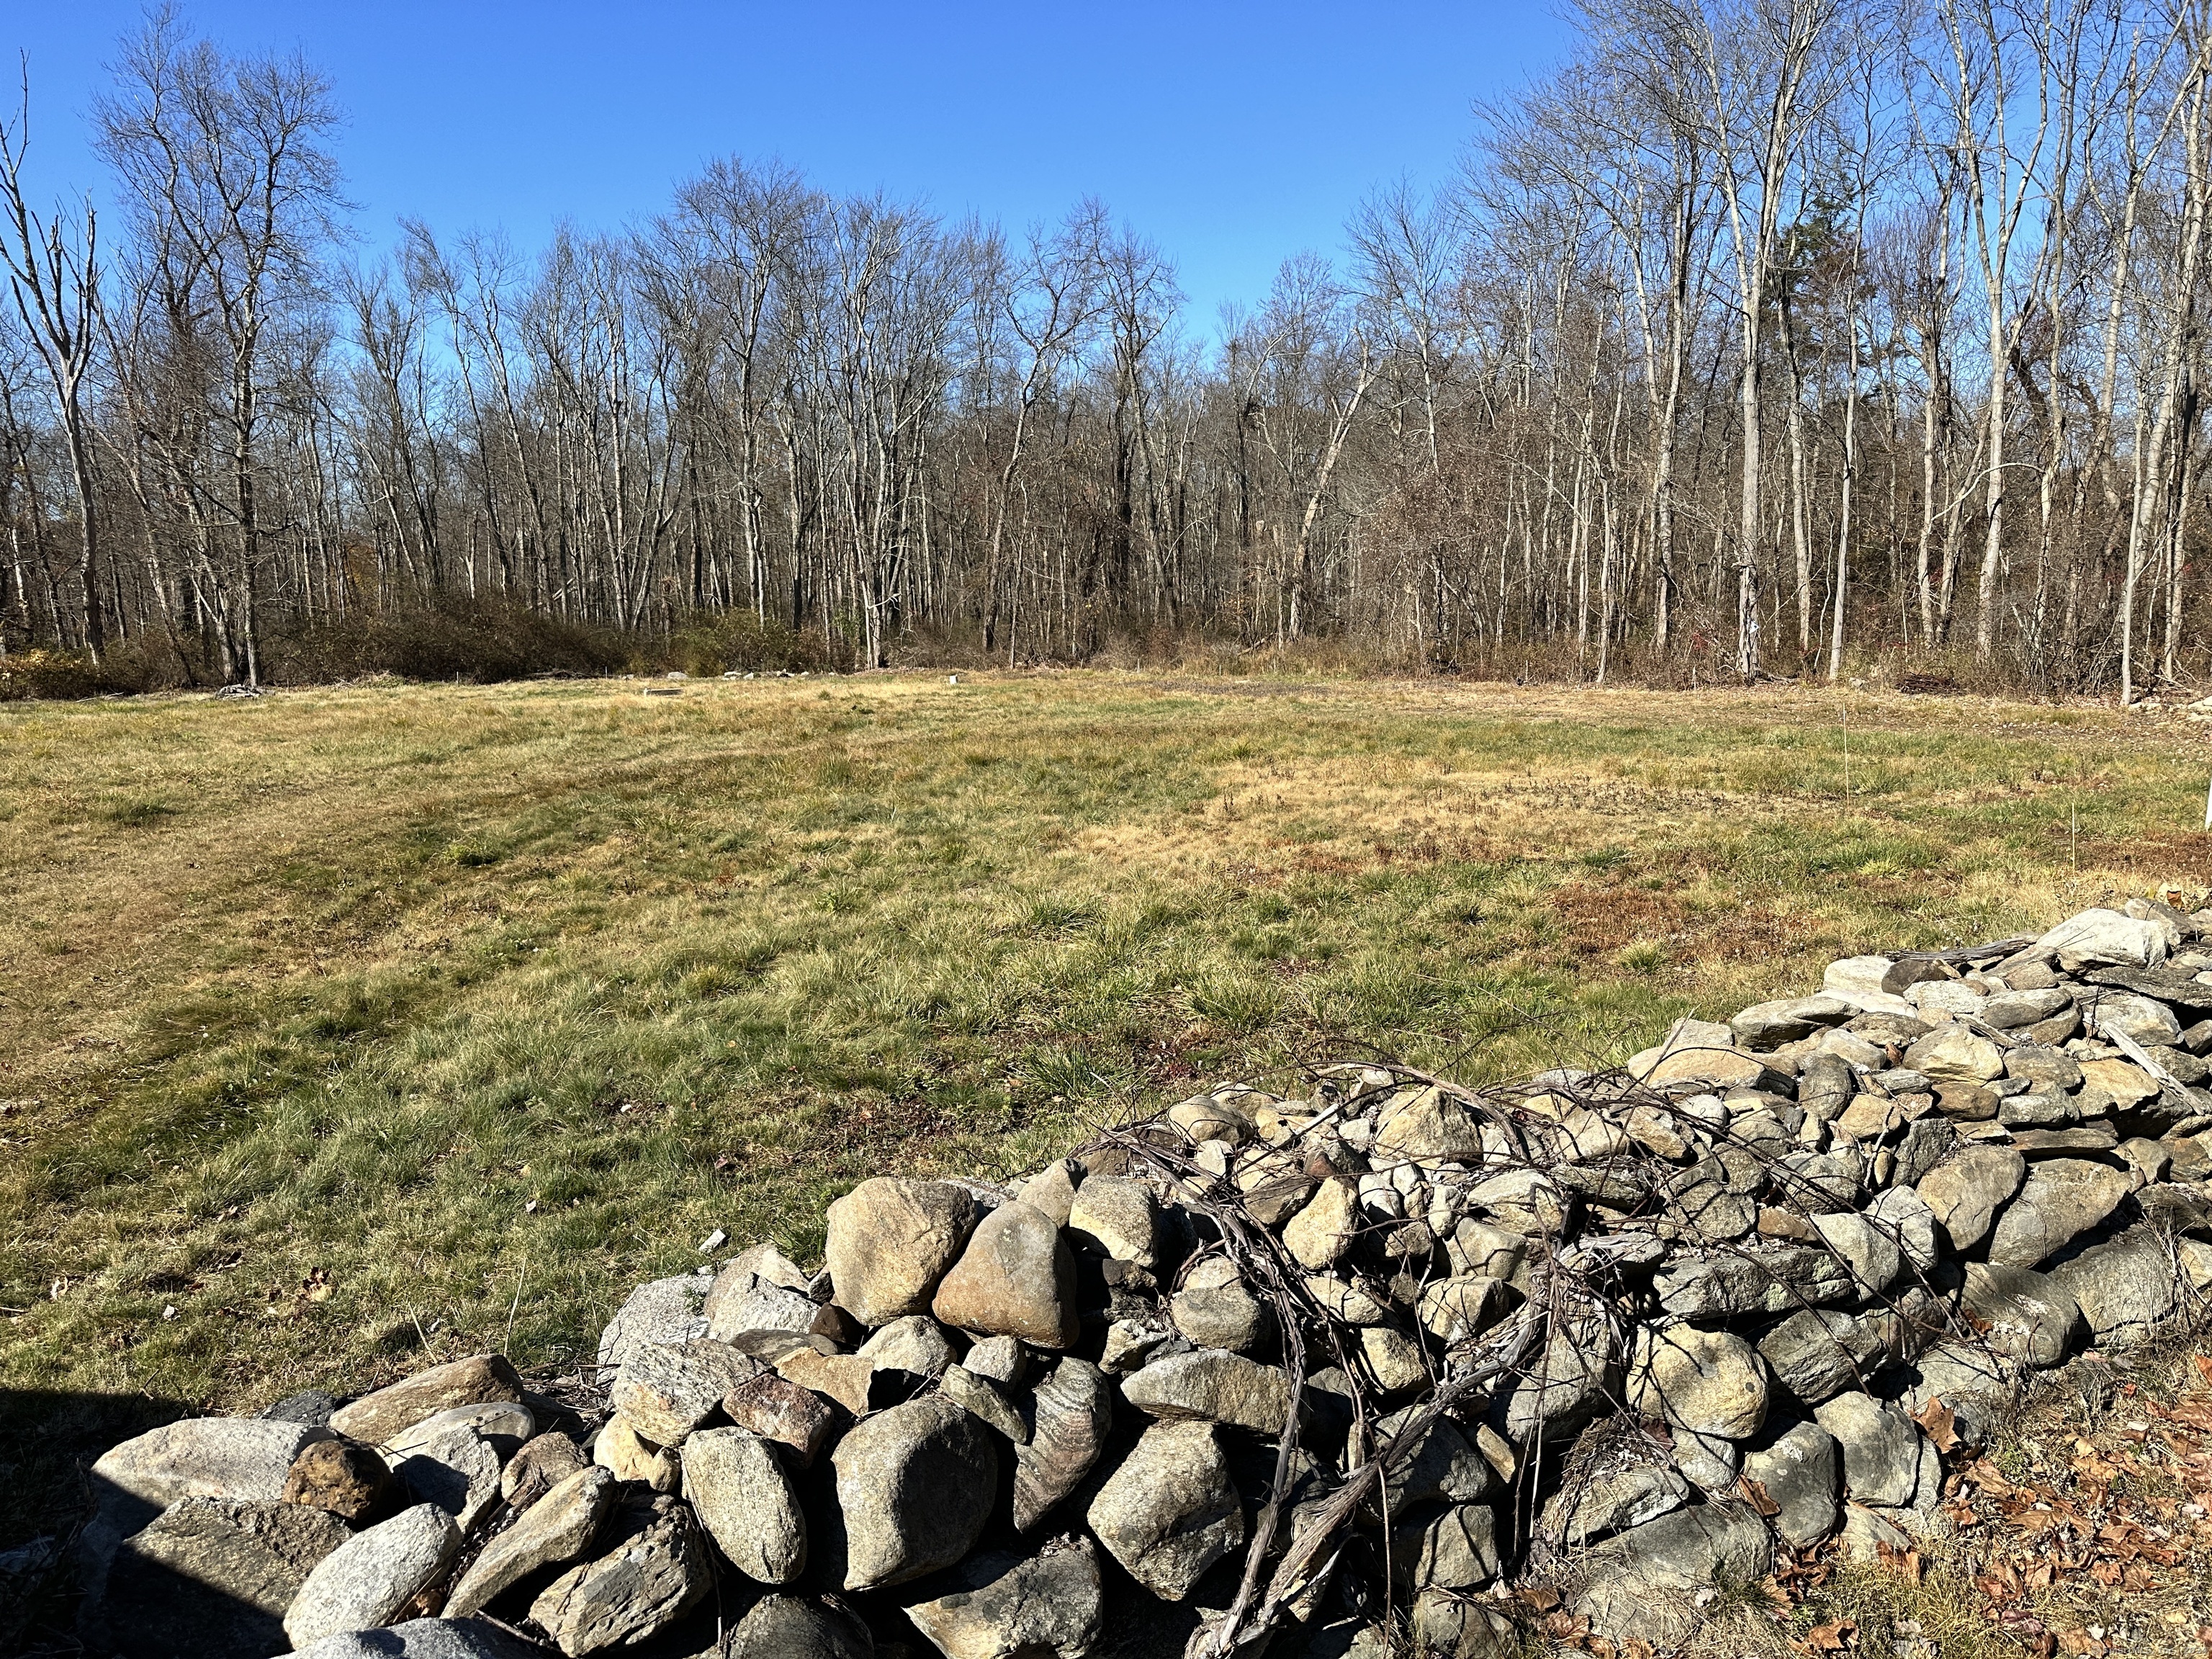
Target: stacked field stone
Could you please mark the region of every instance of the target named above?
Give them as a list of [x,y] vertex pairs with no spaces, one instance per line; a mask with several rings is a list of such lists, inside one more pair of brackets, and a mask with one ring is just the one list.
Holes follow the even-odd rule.
[[515,1655],[527,1652],[1059,1659],[1123,1653],[1503,1653],[1516,1641],[1508,1587],[1544,1584],[1613,1640],[1681,1641],[1708,1586],[1757,1581],[1784,1552],[1834,1547],[1863,1557],[1941,1533],[1947,1461],[1971,1452],[2030,1372],[2073,1366],[2191,1315],[2212,1276],[2212,952],[2197,950],[2212,917],[2134,900],[1999,945],[1835,962],[1818,994],[1677,1026],[1620,1073],[1564,1072],[1479,1092],[1390,1067],[1338,1067],[1298,1100],[1230,1086],[1194,1097],[1012,1185],[882,1177],[833,1203],[819,1270],[758,1245],[712,1271],[640,1285],[600,1337],[596,1387],[558,1403],[531,1392],[498,1355],[443,1364],[351,1402],[293,1401],[261,1419],[188,1419],[114,1448],[92,1470],[100,1508],[84,1540],[88,1634],[124,1654]]

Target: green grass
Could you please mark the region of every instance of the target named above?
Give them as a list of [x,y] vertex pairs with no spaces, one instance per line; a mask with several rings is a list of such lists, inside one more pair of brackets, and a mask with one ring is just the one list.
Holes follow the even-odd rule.
[[[2097,711],[1853,698],[1847,794],[1838,701],[1796,692],[1667,696],[1060,675],[714,682],[651,702],[620,683],[313,690],[240,703],[189,699],[0,707],[0,1382],[41,1412],[58,1396],[245,1410],[307,1385],[354,1389],[441,1357],[501,1346],[528,1365],[573,1356],[635,1282],[690,1266],[710,1231],[815,1251],[826,1200],[851,1181],[883,1170],[1012,1172],[1082,1137],[1090,1124],[1231,1076],[1291,1085],[1301,1062],[1379,1051],[1474,1079],[1630,1054],[1680,1012],[1713,1013],[1808,983],[1830,955],[1989,936],[2121,891],[2207,878],[2197,727],[2142,728]],[[37,1522],[20,1479],[0,1482],[0,1547]]]

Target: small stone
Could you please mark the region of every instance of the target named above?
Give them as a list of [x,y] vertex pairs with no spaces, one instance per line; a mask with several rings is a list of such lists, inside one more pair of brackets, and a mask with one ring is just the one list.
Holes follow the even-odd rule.
[[1103,1607],[1098,1564],[1091,1540],[1079,1536],[1068,1544],[1028,1558],[997,1553],[974,1558],[960,1570],[963,1589],[908,1607],[908,1617],[946,1659],[1085,1659],[1099,1633]]
[[1028,1439],[1030,1428],[994,1383],[968,1370],[963,1365],[949,1365],[939,1382],[940,1391],[1016,1444]]
[[1979,1322],[1977,1328],[1993,1349],[2041,1369],[2059,1364],[2086,1333],[2080,1307],[2070,1294],[2045,1275],[2024,1267],[1970,1261],[1965,1266],[1962,1307]]
[[[938,1286],[931,1310],[939,1322],[973,1333],[1012,1335],[1041,1348],[1062,1351],[1073,1346],[1079,1334],[1073,1258],[1057,1228],[1044,1212],[1016,1200],[999,1206],[977,1224],[963,1255]],[[1097,1178],[1085,1182],[1086,1192]]]
[[1322,1182],[1313,1197],[1283,1229],[1285,1248],[1307,1269],[1317,1272],[1334,1265],[1352,1246],[1359,1225],[1355,1182],[1338,1177]]
[[604,1520],[614,1506],[617,1483],[611,1470],[590,1466],[571,1475],[525,1510],[513,1524],[492,1540],[454,1587],[445,1602],[444,1617],[463,1618],[483,1609],[505,1591],[542,1567],[572,1561],[590,1548]]
[[935,1379],[957,1356],[945,1328],[927,1315],[915,1315],[891,1321],[860,1346],[858,1354],[869,1359],[875,1369],[903,1371],[919,1378]]
[[1481,1158],[1485,1151],[1480,1127],[1471,1120],[1460,1101],[1433,1087],[1423,1087],[1386,1105],[1379,1117],[1370,1156],[1377,1168],[1415,1159],[1435,1159],[1465,1163]]
[[1939,1082],[1954,1079],[1972,1082],[1984,1081],[2005,1075],[2003,1054],[1996,1044],[1958,1025],[1948,1024],[1917,1041],[1905,1052],[1905,1065]]
[[743,1382],[723,1398],[722,1409],[735,1425],[791,1449],[801,1468],[810,1468],[834,1436],[838,1414],[823,1397],[774,1372],[764,1372]]
[[[1476,1503],[1491,1496],[1504,1478],[1484,1448],[1496,1446],[1510,1462],[1510,1448],[1487,1425],[1479,1428],[1473,1437],[1454,1419],[1440,1415],[1432,1419],[1405,1455],[1385,1475],[1385,1510],[1396,1516],[1420,1504]],[[1410,1432],[1422,1409],[1418,1406],[1407,1406],[1377,1421],[1371,1434],[1377,1448],[1389,1448],[1401,1432]]]
[[1991,1262],[2033,1267],[2109,1217],[2129,1195],[2129,1179],[2125,1173],[2102,1164],[2069,1158],[2051,1158],[2035,1164],[2021,1192],[1998,1218],[1990,1237],[1988,1257]]
[[1249,1356],[1258,1354],[1272,1343],[1274,1333],[1273,1313],[1237,1278],[1222,1285],[1189,1285],[1175,1294],[1170,1303],[1170,1318],[1176,1329],[1197,1346],[1224,1349]]
[[775,1283],[732,1267],[725,1269],[707,1297],[708,1338],[728,1343],[748,1333],[764,1330],[810,1331],[822,1309],[805,1291]]
[[1682,1509],[1622,1533],[1590,1551],[1581,1564],[1583,1583],[1570,1607],[1591,1620],[1594,1630],[1620,1645],[1633,1639],[1666,1649],[1680,1645],[1705,1620],[1698,1594],[1711,1586],[1756,1584],[1772,1567],[1773,1544],[1765,1522],[1747,1506],[1728,1501]]
[[776,1373],[787,1381],[834,1401],[856,1418],[868,1412],[875,1369],[873,1362],[865,1355],[825,1355],[810,1348],[802,1348],[785,1357],[776,1364]]
[[1900,1130],[1906,1122],[1906,1109],[1903,1100],[1885,1096],[1862,1094],[1856,1096],[1835,1121],[1837,1127],[1857,1141],[1872,1142]]
[[1761,1339],[1758,1346],[1777,1382],[1805,1404],[1815,1404],[1845,1390],[1863,1389],[1868,1380],[1903,1357],[1904,1325],[1897,1315],[1887,1310],[1872,1310],[1862,1314],[1808,1309],[1789,1316]]
[[1161,1266],[1161,1211],[1152,1189],[1139,1180],[1101,1176],[1088,1179],[1074,1194],[1066,1223],[1073,1243],[1079,1249],[1113,1260],[1129,1261],[1150,1270]]
[[680,1483],[680,1468],[674,1453],[640,1437],[633,1425],[618,1414],[604,1425],[593,1441],[593,1463],[610,1471],[618,1480],[643,1482],[657,1492],[673,1493]]
[[437,1442],[455,1428],[469,1430],[501,1445],[503,1450],[517,1449],[535,1434],[535,1418],[526,1407],[516,1402],[496,1401],[449,1408],[437,1413],[392,1436],[383,1446],[387,1456],[403,1455]]
[[562,1574],[542,1592],[530,1607],[530,1618],[550,1635],[563,1654],[574,1656],[618,1645],[636,1645],[676,1623],[713,1589],[713,1569],[697,1524],[690,1510],[678,1504],[661,1513],[641,1532],[610,1553]]
[[1943,979],[1945,974],[1942,965],[1926,957],[1893,958],[1888,957],[1869,955],[1832,961],[1823,972],[1823,991],[1827,994],[1861,1004],[1885,997],[1898,997],[1918,983]]
[[1891,1507],[1910,1504],[1917,1483],[1922,1431],[1903,1410],[1881,1403],[1862,1391],[1840,1395],[1814,1409],[1818,1425],[1834,1437],[1841,1449],[1846,1495],[1858,1502]]
[[1487,1504],[1462,1504],[1425,1516],[1418,1515],[1393,1527],[1391,1537],[1391,1565],[1401,1586],[1416,1591],[1432,1589],[1468,1590],[1492,1581],[1500,1571],[1495,1513]]
[[282,1498],[292,1466],[307,1445],[332,1437],[326,1429],[276,1420],[199,1418],[181,1419],[122,1443],[105,1453],[92,1466],[93,1486],[100,1504],[100,1523],[114,1528],[109,1544],[141,1529],[173,1503],[185,1497],[276,1500]]
[[877,1650],[866,1626],[845,1609],[787,1595],[770,1595],[756,1602],[732,1632],[726,1659],[873,1659]]
[[1425,1385],[1431,1379],[1420,1345],[1401,1332],[1389,1327],[1360,1327],[1358,1334],[1363,1358],[1376,1387],[1386,1395],[1397,1395]]
[[1471,1218],[1459,1221],[1446,1247],[1454,1275],[1487,1277],[1510,1281],[1518,1273],[1527,1255],[1527,1237]]
[[1756,1088],[1773,1075],[1763,1057],[1732,1045],[1732,1040],[1722,1043],[1684,1046],[1666,1054],[1642,1069],[1632,1060],[1631,1073],[1654,1088],[1682,1082],[1701,1082],[1721,1087]]
[[1014,1449],[1013,1519],[1017,1531],[1030,1532],[1068,1495],[1096,1463],[1113,1425],[1113,1390],[1104,1373],[1084,1360],[1063,1358],[1031,1394],[1029,1436]]
[[2130,1060],[2115,1059],[2091,1060],[2078,1062],[2086,1092],[2092,1090],[2101,1092],[2123,1109],[2157,1098],[2160,1091],[2159,1083]]
[[2006,1052],[2006,1075],[2064,1091],[2081,1087],[2084,1075],[2078,1063],[2061,1049],[2036,1043],[2020,1042]]
[[[1423,1291],[1417,1308],[1423,1328],[1448,1345],[1470,1340],[1492,1327],[1518,1303],[1520,1295],[1502,1280],[1487,1277],[1455,1276],[1432,1283]],[[1360,1323],[1380,1323],[1379,1318]]]
[[1541,1528],[1568,1548],[1581,1548],[1623,1530],[1654,1520],[1686,1504],[1692,1496],[1690,1484],[1670,1462],[1644,1462],[1602,1469],[1579,1481],[1573,1478],[1545,1504]]
[[[2071,997],[2068,991],[2054,988],[2012,989],[1989,997],[1979,1016],[1984,1024],[2002,1030],[2016,1030],[2051,1018],[2070,1006]],[[2019,1075],[2010,1069],[2008,1053],[2008,1075]]]
[[487,1353],[438,1365],[361,1398],[333,1413],[330,1426],[337,1434],[371,1444],[383,1442],[400,1431],[450,1407],[495,1401],[517,1403],[523,1398],[520,1380],[504,1356]]
[[493,1443],[465,1425],[447,1430],[407,1454],[392,1467],[394,1478],[415,1500],[434,1504],[453,1516],[465,1534],[473,1533],[501,1502],[501,1460]]
[[1848,1212],[1815,1216],[1811,1219],[1827,1247],[1848,1266],[1860,1297],[1868,1300],[1884,1292],[1904,1269],[1904,1255],[1898,1243],[1883,1227],[1863,1214]]
[[704,1339],[678,1344],[644,1343],[637,1346],[618,1372],[610,1394],[612,1405],[641,1435],[660,1445],[675,1445],[713,1413],[725,1395],[762,1370],[761,1363],[725,1342]]
[[1858,1503],[1845,1505],[1840,1539],[1841,1552],[1845,1560],[1859,1565],[1876,1565],[1887,1556],[1902,1554],[1911,1547],[1911,1538],[1892,1521]]
[[264,1409],[259,1415],[263,1419],[295,1424],[315,1427],[327,1427],[331,1418],[342,1403],[337,1397],[322,1390],[305,1390],[286,1397]]
[[1834,1437],[1815,1423],[1801,1422],[1791,1426],[1765,1448],[1747,1452],[1742,1471],[1745,1480],[1757,1482],[1766,1498],[1778,1508],[1771,1520],[1776,1532],[1794,1548],[1807,1548],[1834,1531],[1839,1518],[1842,1463],[1841,1448]]
[[1943,1019],[1979,1018],[1986,1004],[1986,998],[1962,982],[1955,981],[1929,981],[1910,988],[1905,994],[1907,1001],[1923,1018],[1935,1024]]
[[450,1516],[434,1504],[422,1504],[353,1536],[325,1557],[307,1576],[283,1618],[283,1630],[295,1649],[343,1632],[386,1626],[444,1573],[461,1548],[462,1534]]
[[1548,1176],[1536,1170],[1514,1170],[1478,1182],[1467,1192],[1469,1202],[1486,1211],[1500,1228],[1525,1234],[1558,1232],[1565,1224],[1567,1206],[1565,1195]]
[[904,1316],[927,1312],[939,1281],[959,1259],[980,1218],[977,1200],[968,1189],[952,1182],[878,1176],[864,1182],[829,1206],[825,1255],[838,1304],[870,1328]]
[[356,1526],[364,1523],[373,1513],[389,1507],[395,1492],[389,1467],[375,1451],[357,1443],[328,1438],[304,1447],[286,1474],[282,1493],[283,1501],[321,1510]]
[[1236,1146],[1253,1138],[1256,1131],[1251,1118],[1242,1109],[1211,1095],[1197,1097],[1170,1108],[1167,1119],[1194,1144],[1217,1140]]
[[636,1346],[645,1342],[678,1343],[706,1336],[708,1324],[702,1306],[713,1281],[701,1274],[687,1274],[651,1281],[635,1289],[603,1331],[597,1351],[601,1382],[610,1382]]
[[842,1587],[848,1590],[878,1589],[907,1582],[958,1561],[971,1548],[989,1518],[998,1481],[998,1450],[979,1421],[964,1408],[941,1395],[918,1398],[865,1419],[848,1431],[833,1455],[837,1498],[846,1534],[846,1571]]
[[1200,1350],[1154,1361],[1122,1381],[1122,1394],[1128,1402],[1156,1419],[1197,1419],[1276,1436],[1282,1432],[1291,1405],[1288,1374],[1279,1368],[1259,1364],[1236,1354],[1217,1350]]
[[1516,1444],[1527,1447],[1571,1435],[1607,1407],[1620,1367],[1608,1333],[1594,1322],[1581,1325],[1555,1327],[1541,1354],[1532,1358],[1503,1402],[1503,1431]]
[[744,1428],[708,1430],[692,1436],[683,1450],[684,1497],[724,1556],[746,1577],[769,1585],[787,1585],[805,1567],[808,1529],[797,1493],[769,1442]]
[[1971,1251],[1989,1236],[1994,1214],[2019,1192],[2026,1177],[2026,1162],[2017,1152],[2002,1146],[1974,1145],[1966,1146],[1924,1176],[1916,1188],[1948,1237],[1954,1250]]
[[1741,1473],[1741,1452],[1736,1443],[1725,1437],[1676,1427],[1668,1433],[1675,1464],[1692,1483],[1711,1495],[1718,1496],[1734,1490]]
[[2122,991],[2084,991],[2080,999],[2088,1031],[2093,1036],[2114,1042],[2114,1033],[2121,1033],[2141,1045],[2166,1047],[2178,1043],[2183,1026],[2167,1006],[2140,994]]
[[1057,1225],[1066,1227],[1068,1224],[1075,1192],[1084,1176],[1080,1166],[1073,1160],[1062,1158],[1048,1164],[1021,1186],[1018,1196],[1048,1214]]
[[105,1606],[120,1653],[154,1659],[227,1659],[233,1654],[270,1651],[285,1644],[283,1618],[311,1571],[352,1534],[342,1520],[320,1510],[266,1499],[180,1498],[117,1551],[107,1581]]
[[1629,1400],[1632,1407],[1647,1416],[1661,1418],[1674,1427],[1735,1439],[1750,1438],[1764,1422],[1767,1404],[1767,1378],[1758,1352],[1740,1336],[1675,1324],[1662,1330],[1640,1329],[1629,1373]]
[[1094,1497],[1085,1516],[1091,1533],[1141,1586],[1165,1601],[1181,1601],[1211,1566],[1244,1542],[1243,1510],[1212,1424],[1200,1421],[1170,1420],[1154,1423]]

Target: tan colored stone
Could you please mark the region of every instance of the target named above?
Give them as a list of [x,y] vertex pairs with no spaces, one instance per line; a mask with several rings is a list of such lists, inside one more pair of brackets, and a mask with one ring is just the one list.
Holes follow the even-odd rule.
[[1283,1241],[1292,1255],[1307,1269],[1318,1272],[1333,1265],[1352,1248],[1358,1225],[1356,1183],[1346,1177],[1335,1177],[1323,1182],[1314,1196],[1284,1228]]
[[361,1398],[332,1414],[330,1427],[340,1436],[374,1444],[447,1408],[496,1401],[520,1401],[522,1392],[519,1377],[504,1355],[485,1353],[435,1366]]

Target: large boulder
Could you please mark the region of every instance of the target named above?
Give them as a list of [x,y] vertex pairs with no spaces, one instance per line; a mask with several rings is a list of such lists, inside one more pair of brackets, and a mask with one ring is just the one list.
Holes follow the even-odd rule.
[[1996,1263],[1968,1262],[1965,1267],[1961,1304],[1991,1349],[2040,1369],[2061,1364],[2084,1333],[2081,1307],[2072,1295],[2051,1278],[2027,1268]]
[[169,1424],[116,1445],[93,1463],[92,1486],[104,1520],[116,1529],[114,1541],[142,1528],[171,1504],[187,1497],[248,1500],[281,1499],[292,1465],[307,1445],[332,1437],[327,1429],[276,1420],[198,1418]]
[[769,1585],[783,1585],[794,1580],[805,1565],[808,1533],[798,1495],[770,1443],[741,1427],[704,1431],[692,1436],[683,1449],[684,1494],[725,1557],[749,1579]]
[[2129,1196],[2131,1183],[2126,1172],[2100,1164],[2074,1158],[2051,1158],[2035,1164],[2019,1194],[1998,1218],[1990,1239],[1988,1260],[2001,1264],[2034,1267],[2110,1218]]
[[1815,1421],[1840,1445],[1846,1495],[1857,1502],[1881,1506],[1902,1506],[1913,1500],[1920,1468],[1922,1432],[1905,1411],[1857,1391],[1839,1395],[1814,1408]]
[[2055,955],[2067,972],[2076,972],[2085,968],[2109,966],[2145,968],[2158,965],[2167,955],[2168,939],[2165,927],[2158,921],[2139,921],[2112,909],[2091,908],[2058,924],[2039,939],[2032,948],[2034,954],[2048,957]]
[[2046,1281],[2057,1293],[2073,1301],[2098,1344],[2118,1348],[2142,1340],[2176,1315],[2190,1286],[2171,1243],[2154,1228],[2138,1224],[2108,1242],[2086,1249],[2050,1268]]
[[525,1510],[515,1522],[491,1540],[448,1595],[444,1609],[446,1618],[463,1618],[480,1611],[506,1590],[544,1566],[571,1561],[589,1550],[615,1500],[617,1486],[610,1470],[591,1466],[572,1474]]
[[864,1182],[828,1207],[825,1257],[838,1304],[871,1328],[907,1315],[927,1313],[939,1281],[958,1259],[979,1219],[979,1201],[967,1188],[951,1182],[878,1176]]
[[1241,1501],[1212,1425],[1195,1419],[1156,1422],[1094,1496],[1085,1516],[1091,1533],[1141,1586],[1166,1601],[1182,1601],[1207,1570],[1244,1541],[1245,1526]]
[[490,1621],[471,1618],[414,1619],[386,1627],[345,1632],[325,1638],[298,1650],[293,1659],[543,1659],[544,1650],[533,1643],[526,1643]]
[[667,1504],[644,1529],[609,1553],[569,1570],[553,1581],[532,1602],[529,1615],[570,1658],[611,1647],[641,1644],[676,1623],[713,1589],[714,1571],[697,1524],[689,1509],[668,1500],[655,1500]]
[[1653,1284],[1663,1311],[1685,1319],[1726,1319],[1759,1314],[1784,1314],[1801,1308],[1852,1301],[1857,1291],[1847,1265],[1826,1249],[1784,1244],[1713,1255],[1676,1257],[1657,1271]]
[[702,1272],[649,1281],[634,1290],[603,1330],[597,1350],[600,1382],[610,1381],[638,1345],[644,1343],[679,1343],[707,1336],[710,1326],[702,1305],[714,1282]]
[[875,1646],[866,1626],[844,1608],[788,1595],[770,1595],[756,1602],[731,1632],[726,1659],[873,1659]]
[[235,1654],[275,1652],[285,1644],[283,1617],[312,1570],[352,1534],[343,1521],[322,1510],[272,1500],[181,1498],[117,1551],[107,1583],[106,1606],[118,1653],[150,1659],[226,1659]]
[[1857,1312],[1807,1309],[1788,1317],[1761,1338],[1758,1345],[1775,1381],[1805,1404],[1816,1404],[1845,1390],[1865,1388],[1867,1381],[1903,1357],[1906,1335],[1905,1321],[1891,1309],[1871,1309]]
[[975,1226],[963,1252],[937,1287],[931,1311],[940,1322],[972,1333],[1011,1335],[1041,1348],[1061,1351],[1073,1345],[1079,1331],[1074,1261],[1057,1227],[1045,1212],[1016,1200],[995,1208]]
[[971,1548],[990,1517],[998,1485],[999,1456],[992,1437],[974,1415],[942,1395],[915,1399],[865,1419],[847,1433],[832,1456],[845,1545],[845,1589],[875,1589],[907,1582],[959,1561]]
[[370,1443],[389,1441],[398,1432],[448,1408],[492,1402],[519,1402],[522,1397],[520,1381],[505,1356],[484,1353],[433,1367],[364,1396],[333,1413],[329,1427],[342,1436]]
[[352,1537],[325,1557],[310,1571],[283,1618],[283,1629],[295,1647],[304,1647],[331,1635],[388,1625],[443,1575],[460,1550],[463,1536],[450,1515],[433,1504],[422,1504]]
[[908,1618],[946,1659],[1085,1659],[1099,1633],[1103,1601],[1097,1559],[1091,1540],[1079,1536],[1029,1557],[995,1553],[973,1558],[960,1569],[961,1589],[908,1607]]

